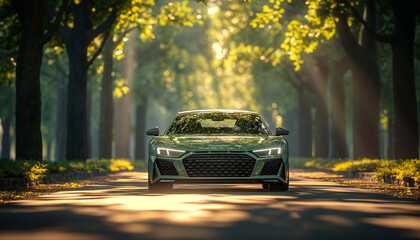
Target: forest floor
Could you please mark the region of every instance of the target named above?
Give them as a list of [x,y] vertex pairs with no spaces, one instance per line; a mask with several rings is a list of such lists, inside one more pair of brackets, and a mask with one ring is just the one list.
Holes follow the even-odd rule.
[[126,172],[116,172],[118,173],[113,173],[106,176],[98,176],[83,180],[75,180],[68,182],[62,182],[51,184],[40,184],[33,186],[21,189],[5,191],[0,191],[0,204],[8,203],[15,200],[30,199],[38,196],[55,192],[68,190],[72,189],[79,188],[90,185],[99,184],[110,181],[118,179],[125,176]]
[[309,178],[322,179],[333,182],[356,188],[364,189],[373,192],[389,195],[400,198],[407,198],[416,200],[420,202],[420,189],[416,187],[406,187],[401,185],[393,184],[387,184],[383,183],[383,181],[378,179],[374,181],[363,178],[348,178],[341,174],[337,174],[326,171],[295,169],[303,176]]

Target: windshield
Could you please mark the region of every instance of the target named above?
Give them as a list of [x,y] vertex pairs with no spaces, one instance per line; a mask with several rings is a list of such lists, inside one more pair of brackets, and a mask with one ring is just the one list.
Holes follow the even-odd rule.
[[216,113],[194,113],[178,115],[166,133],[167,135],[178,134],[261,134],[268,135],[270,132],[260,116],[256,114],[248,113],[222,113],[218,112]]

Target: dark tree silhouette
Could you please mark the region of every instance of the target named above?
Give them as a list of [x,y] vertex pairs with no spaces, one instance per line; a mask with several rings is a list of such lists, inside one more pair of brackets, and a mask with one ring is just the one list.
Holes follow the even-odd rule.
[[58,28],[67,5],[68,0],[63,0],[60,9],[56,15],[54,21],[48,28],[46,33],[44,33],[45,29],[43,25],[44,19],[44,4],[43,0],[35,1],[14,0],[13,7],[17,14],[21,25],[21,34],[18,53],[16,69],[16,105],[15,109],[16,117],[16,159],[42,159],[42,142],[40,126],[41,120],[41,103],[40,80],[40,71],[43,53],[43,47],[51,38]]

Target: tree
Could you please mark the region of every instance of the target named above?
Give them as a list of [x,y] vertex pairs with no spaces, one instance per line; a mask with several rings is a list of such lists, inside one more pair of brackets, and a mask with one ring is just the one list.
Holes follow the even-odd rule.
[[[288,80],[296,90],[298,95],[298,105],[299,103],[298,112],[298,140],[299,138],[298,147],[298,155],[301,157],[312,157],[312,120],[311,112],[312,94],[312,87],[310,84],[309,80],[305,80],[301,75],[301,73],[293,72],[293,75],[287,70],[285,70],[286,80]],[[292,76],[295,76],[294,79]]]
[[[87,158],[87,132],[88,128],[87,123],[87,70],[99,53],[103,46],[106,36],[104,37],[103,42],[96,53],[92,54],[91,58],[88,62],[88,46],[96,37],[111,27],[117,16],[118,7],[126,6],[126,1],[119,1],[120,5],[112,4],[99,6],[98,4],[93,6],[86,0],[81,0],[72,5],[72,23],[67,22],[59,28],[58,33],[65,44],[69,62],[68,99],[67,104],[67,144],[66,159],[73,160],[79,159],[83,160]],[[89,15],[93,12],[98,12],[96,21],[101,21],[95,28]]]
[[[342,45],[350,59],[353,74],[354,94],[353,134],[353,138],[354,158],[360,158],[365,157],[376,158],[380,158],[379,147],[379,133],[380,93],[380,80],[379,69],[377,59],[377,53],[375,41],[365,28],[361,28],[361,36],[359,42],[354,36],[349,27],[346,14],[337,13],[339,20],[336,24]],[[376,28],[376,8],[368,1],[365,7],[365,19]]]
[[[288,54],[290,59],[294,62],[295,69],[299,70],[300,66],[303,62],[303,53],[313,53],[319,45],[330,39],[338,32],[343,46],[349,56],[353,65],[354,79],[355,88],[354,107],[353,142],[355,158],[366,157],[379,157],[379,89],[380,80],[376,54],[376,48],[375,43],[369,35],[362,29],[362,36],[360,46],[349,27],[353,20],[347,16],[351,9],[341,2],[333,0],[321,2],[314,0],[312,1],[306,1],[307,8],[307,12],[304,19],[291,20],[287,26],[286,37],[281,46],[284,51]],[[256,23],[265,24],[270,23],[274,13],[282,11],[281,4],[284,1],[277,1],[273,8],[265,7],[264,13],[260,15]],[[366,20],[373,24],[376,22],[376,14],[375,9],[369,8],[370,11],[366,11]]]
[[18,16],[21,28],[21,34],[16,65],[16,159],[42,159],[42,143],[40,126],[41,122],[41,114],[40,71],[44,44],[49,41],[58,28],[67,5],[67,0],[63,0],[60,8],[53,23],[49,26],[46,33],[44,33],[44,3],[42,0],[38,1],[28,1],[14,0],[13,7]]
[[[419,141],[418,124],[417,105],[415,87],[414,54],[414,43],[416,27],[416,16],[420,14],[420,3],[417,1],[412,1],[408,0],[400,1],[393,0],[392,3],[394,16],[393,20],[394,26],[394,30],[392,34],[388,35],[383,35],[373,34],[377,40],[391,44],[393,56],[393,80],[394,96],[395,118],[394,126],[395,142],[395,158],[400,159],[418,158],[418,147]],[[369,21],[364,23],[373,31],[376,31],[369,25]]]
[[1,143],[1,148],[0,159],[10,158],[11,142],[11,133],[10,135],[13,120],[14,118],[13,114],[14,108],[15,97],[14,96],[14,89],[12,85],[0,85],[0,106],[2,106],[0,109],[0,115],[1,125],[3,132]]
[[[331,118],[331,158],[347,158],[349,157],[347,145],[346,140],[346,119],[345,112],[346,106],[345,104],[346,94],[344,86],[344,75],[349,69],[348,59],[344,56],[339,60],[333,61],[329,64],[331,64]],[[333,49],[333,51],[337,49]]]

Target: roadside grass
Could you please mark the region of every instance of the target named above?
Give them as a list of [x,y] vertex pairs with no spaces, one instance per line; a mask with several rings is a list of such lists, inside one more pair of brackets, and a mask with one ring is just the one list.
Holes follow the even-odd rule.
[[69,161],[65,160],[49,161],[43,160],[45,161],[26,160],[18,161],[7,159],[0,159],[0,178],[20,178],[22,177],[30,181],[35,181],[44,178],[49,175],[54,174],[72,172],[85,172],[90,173],[94,171],[102,172],[107,171],[115,172],[124,169],[131,170],[134,168],[133,163],[126,159],[102,159],[98,160],[94,159],[89,159],[85,161]]
[[416,159],[396,160],[370,159],[366,158],[359,160],[340,159],[312,158],[292,158],[289,160],[291,167],[298,168],[312,168],[322,170],[326,170],[338,172],[340,171],[355,172],[377,172],[376,177],[378,178],[382,178],[386,176],[394,176],[398,180],[403,180],[407,178],[410,178],[417,182],[420,182],[420,160]]
[[[35,161],[31,160],[25,161],[16,161],[8,159],[0,159],[0,178],[24,178],[28,181],[36,181],[45,178],[53,174],[57,174],[75,172],[87,172],[87,173],[108,171],[113,172],[117,172],[124,169],[129,170],[134,169],[135,162],[132,162],[126,159],[102,159],[98,160],[94,159],[89,159],[85,161],[69,161],[65,160],[49,161]],[[103,176],[98,176],[83,180],[76,180],[65,182],[61,182],[49,184],[38,184],[34,186],[28,186],[21,189],[0,191],[0,204],[7,203],[16,200],[32,198],[44,194],[58,191],[83,187],[83,186],[107,181],[118,178],[122,173],[115,174]]]
[[126,172],[116,172],[109,175],[101,176],[97,176],[92,178],[81,180],[75,180],[67,182],[61,182],[50,184],[41,184],[34,186],[29,186],[25,188],[21,189],[2,191],[0,191],[0,205],[3,204],[9,203],[13,201],[33,198],[42,195],[59,191],[63,191],[80,188],[89,185],[99,184],[120,178],[125,175],[130,173]]

